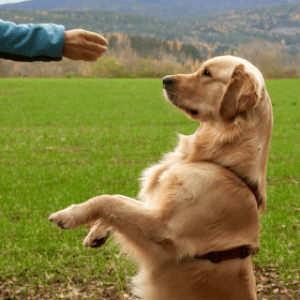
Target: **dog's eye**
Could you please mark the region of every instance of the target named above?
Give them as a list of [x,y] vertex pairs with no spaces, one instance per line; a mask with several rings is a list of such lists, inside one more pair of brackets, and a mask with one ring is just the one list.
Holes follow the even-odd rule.
[[204,76],[208,77],[212,77],[212,76],[208,70],[206,69],[203,73]]

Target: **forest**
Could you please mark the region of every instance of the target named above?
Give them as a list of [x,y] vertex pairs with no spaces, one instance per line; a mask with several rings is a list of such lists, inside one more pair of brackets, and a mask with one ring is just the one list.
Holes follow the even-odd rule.
[[269,42],[283,42],[289,46],[295,46],[299,45],[299,36],[282,34],[273,31],[275,29],[286,27],[300,27],[300,4],[296,3],[287,3],[285,4],[256,8],[240,10],[235,10],[207,15],[203,15],[195,17],[179,18],[164,20],[147,16],[127,13],[123,14],[107,11],[92,10],[80,11],[61,10],[57,11],[28,11],[0,9],[0,18],[4,20],[9,20],[18,23],[46,23],[53,22],[64,25],[66,29],[81,28],[103,33],[120,33],[133,36],[137,35],[155,37],[169,40],[177,40],[188,44],[192,44],[199,49],[206,44],[212,46],[216,44],[222,49],[228,47],[236,47],[240,44],[246,44],[251,42],[255,39],[263,39]]
[[[293,26],[294,30],[300,29],[300,4],[294,3],[283,4],[249,9],[230,11],[194,17],[165,20],[152,17],[133,14],[121,14],[113,12],[96,10],[76,11],[65,10],[49,11],[28,11],[0,9],[0,19],[14,22],[18,24],[25,23],[53,23],[65,25],[66,30],[78,28],[94,31],[104,35],[109,40],[109,50],[102,61],[92,66],[79,63],[74,64],[65,60],[61,63],[52,65],[42,64],[37,69],[35,64],[15,64],[11,68],[11,63],[3,61],[0,76],[52,76],[56,77],[67,76],[125,77],[159,77],[167,73],[175,72],[192,71],[196,70],[202,61],[208,58],[225,54],[241,56],[256,64],[267,77],[296,77],[300,72],[299,57],[298,53],[300,49],[300,34],[280,34],[282,28]],[[100,64],[103,71],[98,71]]]

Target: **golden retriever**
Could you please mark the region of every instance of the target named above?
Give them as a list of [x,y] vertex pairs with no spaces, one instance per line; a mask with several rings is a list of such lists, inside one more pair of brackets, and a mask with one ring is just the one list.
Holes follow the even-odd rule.
[[198,72],[188,75],[167,76],[163,80],[165,95],[168,101],[192,119],[201,121],[201,125],[193,135],[180,137],[179,145],[158,164],[151,167],[143,173],[140,201],[120,195],[104,195],[93,198],[84,203],[71,206],[50,216],[49,220],[62,229],[72,229],[85,224],[94,224],[84,243],[87,246],[97,247],[105,243],[109,231],[113,231],[126,252],[131,253],[139,263],[139,273],[133,280],[134,294],[145,300],[186,300],[213,299],[248,300],[257,299],[255,280],[252,265],[252,255],[258,251],[259,227],[259,219],[258,208],[264,211],[266,207],[266,167],[273,122],[271,102],[265,86],[264,80],[259,70],[247,61],[233,56],[222,56],[211,59],[204,63]]

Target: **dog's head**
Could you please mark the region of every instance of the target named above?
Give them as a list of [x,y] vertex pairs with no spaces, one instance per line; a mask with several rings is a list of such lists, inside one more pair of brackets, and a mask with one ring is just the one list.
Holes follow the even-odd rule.
[[189,162],[208,161],[228,167],[233,171],[245,178],[258,190],[260,200],[258,204],[264,211],[266,200],[266,167],[272,128],[272,106],[265,85],[263,77],[259,70],[249,62],[241,58],[230,56],[221,56],[206,61],[196,73],[188,75],[182,75],[166,76],[163,80],[165,96],[169,102],[186,114],[189,118],[201,121],[202,125],[194,136],[194,144],[189,154],[187,155]]
[[212,121],[215,123],[219,121],[232,122],[239,116],[244,116],[252,108],[258,104],[264,83],[263,77],[256,67],[255,67],[247,61],[233,56],[222,56],[206,61],[196,73],[188,75],[177,75],[164,77],[163,82],[165,95],[168,101],[186,114],[189,118],[201,121]]

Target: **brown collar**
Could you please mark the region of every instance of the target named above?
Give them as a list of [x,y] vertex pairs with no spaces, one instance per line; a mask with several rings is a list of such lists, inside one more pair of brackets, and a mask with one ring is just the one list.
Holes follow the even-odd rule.
[[242,175],[238,173],[234,170],[231,167],[220,164],[220,165],[234,174],[242,181],[246,184],[246,185],[251,191],[254,195],[257,203],[257,207],[259,207],[261,204],[263,200],[258,190],[258,184],[256,180],[256,182],[252,182],[247,176]]
[[258,252],[250,253],[249,254],[249,249],[246,247],[241,247],[221,252],[211,252],[202,256],[194,256],[195,259],[202,259],[209,260],[213,263],[219,263],[219,262],[228,260],[240,258],[242,259],[247,257],[250,255],[254,255]]
[[[247,257],[250,255],[255,255],[258,251],[251,253],[249,253],[249,249],[246,247],[238,247],[240,248],[235,248],[230,250],[219,252],[211,252],[202,256],[194,256],[194,258],[199,259],[205,259],[209,260],[213,263],[219,263],[219,262],[228,260],[233,259],[240,258],[242,259]],[[229,166],[225,166],[220,164],[220,165],[234,174],[242,181],[244,182],[254,195],[257,203],[257,208],[262,203],[262,199],[261,196],[258,191],[258,184],[256,181],[255,183],[251,182],[247,176],[243,176],[238,173],[230,167]]]

